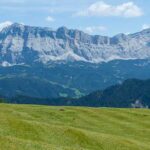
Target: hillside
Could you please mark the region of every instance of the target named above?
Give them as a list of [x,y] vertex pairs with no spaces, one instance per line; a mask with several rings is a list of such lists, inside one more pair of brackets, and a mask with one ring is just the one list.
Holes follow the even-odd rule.
[[9,97],[13,97],[17,95],[22,95],[33,96],[41,98],[45,98],[50,97],[50,98],[61,97],[61,93],[65,93],[67,96],[68,94],[72,97],[74,97],[76,96],[75,91],[76,93],[76,89],[73,89],[65,87],[64,86],[51,81],[45,79],[45,80],[35,76],[34,77],[24,76],[23,75],[21,76],[7,75],[9,76],[0,77],[0,94],[9,98]]
[[44,106],[12,105],[0,104],[0,149],[3,150],[9,149],[14,150],[59,150],[114,150],[150,150],[150,140],[150,132],[149,128],[150,124],[150,111],[142,109],[113,109],[99,108],[95,109],[91,108],[67,107],[52,107]]
[[8,97],[13,95],[14,96],[21,95],[33,97],[48,98],[56,98],[61,96],[72,97],[80,97],[88,94],[94,91],[102,90],[108,87],[122,82],[127,79],[131,78],[144,79],[148,79],[150,76],[150,60],[130,60],[126,61],[116,60],[118,61],[107,62],[109,63],[95,64],[74,62],[65,64],[51,64],[47,66],[40,65],[32,66],[20,66],[4,67],[0,67],[0,95]]
[[[84,106],[95,106],[112,107],[132,107],[138,100],[141,105],[141,107],[150,107],[150,79],[148,80],[129,79],[120,84],[119,84],[109,87],[104,90],[94,92],[86,96],[79,99],[78,104]],[[138,107],[140,107],[139,105]]]
[[42,98],[30,97],[23,95],[16,96],[7,100],[11,103],[26,104],[43,104],[48,105],[63,106],[61,105],[70,106],[81,106],[100,107],[116,107],[121,108],[142,107],[150,108],[150,79],[146,80],[132,79],[128,79],[122,83],[111,86],[103,90],[96,91],[86,96],[84,96],[80,98],[62,98],[64,97],[55,98],[49,99],[51,98]]

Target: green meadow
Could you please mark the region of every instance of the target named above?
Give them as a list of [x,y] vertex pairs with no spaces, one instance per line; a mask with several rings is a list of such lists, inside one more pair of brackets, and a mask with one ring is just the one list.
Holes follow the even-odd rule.
[[95,108],[73,107],[56,107],[46,106],[24,105],[18,105],[0,104],[0,150],[150,150],[150,110],[142,109],[124,109],[102,108]]

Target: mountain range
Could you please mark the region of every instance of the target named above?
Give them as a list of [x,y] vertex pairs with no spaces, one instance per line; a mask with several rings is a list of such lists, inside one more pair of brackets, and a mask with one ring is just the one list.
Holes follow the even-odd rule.
[[3,66],[9,66],[19,64],[23,64],[30,65],[35,63],[39,63],[47,64],[51,62],[81,61],[85,62],[96,63],[107,62],[118,59],[122,60],[137,59],[150,59],[150,28],[137,33],[127,35],[123,34],[119,34],[113,37],[102,36],[98,35],[89,35],[81,31],[77,30],[68,29],[65,27],[61,27],[54,31],[49,28],[33,27],[15,23],[13,24],[9,24],[1,29],[0,34],[0,64]]
[[127,79],[133,78],[142,79],[150,79],[150,28],[137,33],[131,34],[119,34],[113,37],[102,36],[98,35],[90,35],[78,30],[68,29],[65,27],[60,27],[55,31],[50,28],[34,27],[16,23],[12,24],[9,22],[3,25],[0,30],[0,93],[1,97],[12,98],[18,96],[34,97],[40,99],[56,99],[60,97],[70,98],[77,98],[85,96],[92,92],[99,90],[103,90],[115,84],[120,84]]

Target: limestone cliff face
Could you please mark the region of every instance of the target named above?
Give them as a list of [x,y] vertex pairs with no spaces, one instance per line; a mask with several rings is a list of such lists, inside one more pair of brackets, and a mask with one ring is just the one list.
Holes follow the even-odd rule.
[[100,36],[98,35],[92,36],[78,30],[70,30],[65,27],[62,27],[54,31],[48,28],[33,27],[19,24],[15,23],[4,28],[0,32],[0,64],[4,65],[25,64],[30,64],[40,62],[45,64],[49,62],[66,61],[64,62],[71,61],[81,61],[95,63],[107,62],[113,60],[119,59],[123,60],[130,59],[150,59],[150,29],[144,30],[138,33],[128,35],[122,34],[117,35],[113,37]]

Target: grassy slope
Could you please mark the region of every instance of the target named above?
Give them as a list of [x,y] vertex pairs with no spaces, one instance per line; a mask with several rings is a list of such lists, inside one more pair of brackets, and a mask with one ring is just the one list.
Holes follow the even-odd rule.
[[99,109],[89,108],[67,107],[54,107],[42,106],[12,105],[0,104],[0,150],[62,150],[150,150],[150,110],[120,109],[105,109],[107,108]]

